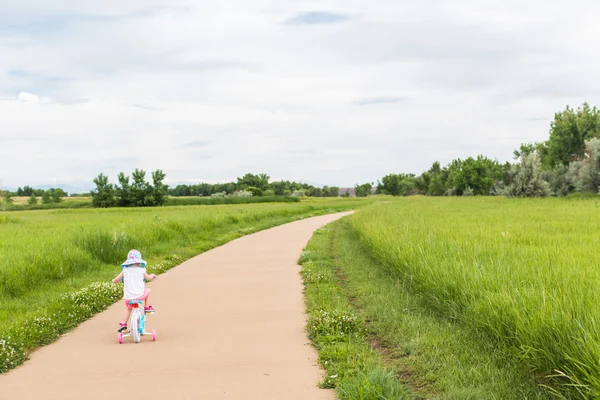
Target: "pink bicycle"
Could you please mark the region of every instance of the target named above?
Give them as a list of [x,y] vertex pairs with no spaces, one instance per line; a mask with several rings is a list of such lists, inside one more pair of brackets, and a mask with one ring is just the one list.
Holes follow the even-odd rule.
[[132,300],[128,302],[132,307],[131,317],[130,318],[128,331],[118,333],[118,340],[119,344],[123,344],[123,338],[130,336],[133,336],[133,340],[136,344],[140,342],[142,336],[152,336],[152,340],[155,341],[157,337],[156,330],[152,330],[152,332],[145,331],[146,319],[146,315],[143,309],[143,300]]

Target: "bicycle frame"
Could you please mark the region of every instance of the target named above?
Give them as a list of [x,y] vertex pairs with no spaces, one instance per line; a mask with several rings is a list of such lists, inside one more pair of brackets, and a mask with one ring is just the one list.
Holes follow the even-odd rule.
[[142,311],[143,307],[143,301],[139,300],[133,300],[128,302],[132,307],[132,309],[129,324],[129,330],[124,333],[119,332],[118,337],[119,343],[122,343],[122,339],[125,337],[132,336],[135,343],[139,343],[142,336],[151,335],[154,342],[156,339],[156,331],[149,332],[145,331],[145,322],[146,316],[144,311]]

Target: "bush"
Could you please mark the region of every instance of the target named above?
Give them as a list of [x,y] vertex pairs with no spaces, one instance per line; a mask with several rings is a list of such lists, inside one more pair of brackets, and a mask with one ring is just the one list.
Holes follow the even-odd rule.
[[503,194],[508,197],[547,197],[550,193],[550,186],[543,178],[540,156],[536,153],[522,155],[519,164],[511,166],[511,169],[508,173],[510,181],[503,190]]
[[560,165],[552,169],[543,173],[544,180],[548,182],[551,195],[558,196],[566,196],[573,192],[574,188],[572,182],[572,177],[567,166]]
[[208,205],[235,204],[271,203],[283,203],[300,202],[300,198],[277,196],[269,197],[261,196],[263,197],[245,196],[220,196],[212,197],[208,198],[198,197],[173,197],[169,199],[167,205],[171,206],[196,205]]
[[253,195],[253,193],[249,191],[245,190],[241,190],[243,191],[237,191],[235,192],[230,196],[235,197],[252,197]]
[[252,197],[253,196],[259,197],[263,195],[263,190],[259,188],[250,186],[244,189],[244,191],[251,193]]
[[591,192],[598,193],[600,186],[600,139],[594,138],[585,143],[585,157],[581,160],[570,163],[569,168],[569,174],[571,177],[575,189],[580,192]]
[[304,197],[306,196],[306,192],[303,190],[295,190],[292,194],[293,197]]

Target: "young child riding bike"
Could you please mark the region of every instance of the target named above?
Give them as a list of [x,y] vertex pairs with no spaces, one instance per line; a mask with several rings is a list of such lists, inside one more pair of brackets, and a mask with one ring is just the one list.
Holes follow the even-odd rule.
[[155,312],[150,302],[151,290],[145,287],[145,282],[156,279],[155,273],[150,275],[146,273],[146,268],[147,262],[143,260],[140,252],[134,249],[129,251],[127,259],[121,266],[123,269],[121,273],[111,281],[114,283],[124,282],[124,294],[123,298],[125,303],[124,320],[120,322],[118,332],[122,332],[127,330],[127,323],[132,309],[132,305],[128,303],[133,300],[144,300],[144,310],[148,315]]

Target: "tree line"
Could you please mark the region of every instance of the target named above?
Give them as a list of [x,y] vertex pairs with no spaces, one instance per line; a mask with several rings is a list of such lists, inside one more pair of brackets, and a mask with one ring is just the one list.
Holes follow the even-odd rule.
[[152,182],[146,182],[146,174],[144,170],[136,169],[130,177],[121,172],[118,176],[118,184],[109,183],[109,177],[101,173],[94,180],[96,187],[91,193],[93,207],[133,207],[160,206],[166,203],[168,195],[176,196],[296,196],[337,197],[339,189],[335,187],[326,187],[320,188],[302,183],[287,181],[270,182],[270,177],[266,174],[248,174],[238,178],[236,182],[212,184],[204,183],[192,185],[178,185],[172,189],[163,183],[166,175],[161,169],[151,173]]
[[555,113],[554,118],[550,125],[549,137],[546,141],[538,143],[523,143],[514,153],[514,162],[507,162],[503,164],[482,155],[465,159],[455,159],[444,167],[437,161],[426,171],[419,175],[402,173],[385,175],[378,183],[376,193],[403,196],[420,194],[434,196],[502,195],[510,197],[529,197],[562,196],[574,193],[599,193],[600,183],[600,110],[585,103],[576,109],[567,106],[565,110]]
[[[417,176],[411,173],[391,173],[377,181],[375,193],[397,196],[421,195],[444,196],[502,195],[512,197],[529,197],[562,196],[574,193],[600,193],[600,110],[585,103],[576,109],[567,106],[564,110],[556,113],[550,127],[548,140],[538,143],[525,143],[515,150],[513,162],[500,163],[483,155],[453,160],[444,167],[436,160],[428,170]],[[117,185],[110,183],[106,175],[100,174],[93,180],[97,187],[91,194],[94,207],[160,206],[165,204],[168,196],[230,196],[241,195],[264,196],[297,196],[336,197],[340,195],[338,187],[318,187],[304,183],[289,181],[271,181],[267,174],[247,174],[230,183],[180,185],[170,188],[163,183],[166,174],[160,170],[151,173],[152,182],[146,182],[146,171],[136,169],[130,177],[120,172]],[[37,204],[39,196],[44,203],[60,202],[67,194],[61,189],[40,190],[26,186],[15,193],[0,191],[0,197],[4,205],[11,202],[13,195],[30,197],[29,204]],[[354,190],[356,197],[365,197],[372,193],[373,183],[356,184]]]
[[338,196],[339,188],[334,186],[330,187],[326,186],[320,188],[309,184],[290,181],[270,181],[270,177],[265,173],[257,174],[248,173],[241,177],[238,177],[236,182],[211,184],[207,183],[201,183],[193,185],[178,185],[168,190],[171,196],[202,196],[225,195],[232,195],[239,191],[249,192],[254,196],[291,196],[334,197]]
[[14,192],[6,190],[0,190],[0,204],[4,210],[9,205],[13,203],[13,197],[29,197],[28,202],[29,205],[36,205],[41,201],[37,198],[41,198],[42,204],[50,204],[62,202],[63,198],[69,196],[63,189],[57,188],[51,188],[47,190],[39,189],[34,189],[28,185],[22,188],[20,187]]

